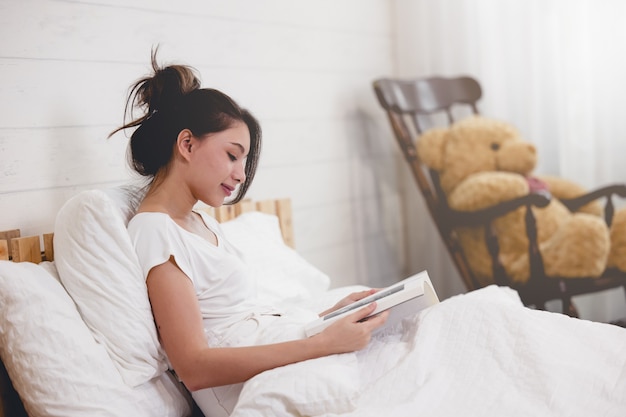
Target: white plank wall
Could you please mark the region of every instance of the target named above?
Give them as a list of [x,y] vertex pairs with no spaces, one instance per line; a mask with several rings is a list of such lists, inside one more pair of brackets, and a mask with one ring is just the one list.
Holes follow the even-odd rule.
[[56,212],[67,198],[85,189],[111,187],[134,179],[125,161],[127,139],[123,133],[106,140],[107,134],[121,123],[128,85],[148,72],[151,46],[160,44],[160,61],[188,63],[200,71],[204,86],[221,89],[253,112],[262,122],[265,143],[260,170],[249,195],[254,198],[292,197],[296,246],[302,255],[332,277],[334,286],[357,283],[381,286],[403,277],[408,263],[403,205],[406,176],[387,122],[373,95],[371,83],[376,77],[394,75],[394,36],[392,2],[385,0],[326,0],[304,1],[280,0],[179,0],[175,2],[146,0],[0,0],[0,230],[20,227],[25,235],[52,231]]

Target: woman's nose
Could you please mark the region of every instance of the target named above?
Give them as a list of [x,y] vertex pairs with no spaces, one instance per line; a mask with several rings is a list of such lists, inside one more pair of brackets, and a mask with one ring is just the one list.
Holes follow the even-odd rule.
[[245,163],[241,163],[243,164],[237,164],[237,168],[234,173],[234,179],[239,183],[240,183],[244,182],[246,177],[245,170]]

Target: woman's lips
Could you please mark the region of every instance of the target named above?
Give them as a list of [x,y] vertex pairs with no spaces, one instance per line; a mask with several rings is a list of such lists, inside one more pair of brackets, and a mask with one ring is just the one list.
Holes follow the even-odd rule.
[[225,192],[226,196],[229,197],[232,193],[234,191],[234,187],[231,187],[225,184],[221,184],[222,187]]

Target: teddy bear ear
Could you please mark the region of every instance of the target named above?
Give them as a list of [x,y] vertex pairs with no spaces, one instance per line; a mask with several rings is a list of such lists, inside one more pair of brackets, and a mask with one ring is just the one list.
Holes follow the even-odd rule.
[[427,130],[417,140],[417,150],[418,156],[422,162],[430,168],[440,172],[443,168],[443,157],[445,145],[448,136],[449,128],[438,127]]

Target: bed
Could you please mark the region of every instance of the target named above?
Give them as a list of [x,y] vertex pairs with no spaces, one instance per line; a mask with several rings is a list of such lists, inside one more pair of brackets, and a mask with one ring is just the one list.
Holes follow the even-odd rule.
[[[559,416],[626,416],[626,329],[523,307],[516,292],[504,287],[492,286],[448,299],[377,333],[366,350],[308,361],[264,372],[245,383],[237,404],[214,415],[251,416],[412,416],[422,413],[431,416]],[[125,235],[125,225],[133,211],[137,189],[130,185],[103,190],[87,190],[70,199],[58,213],[54,230],[44,236],[18,237],[17,229],[0,233],[0,339],[2,410],[4,416],[37,416],[200,416],[188,393],[164,365],[141,276],[133,262],[133,252]],[[289,199],[247,202],[213,211],[230,241],[248,255],[246,261],[255,267],[259,296],[288,309],[320,311],[359,286],[333,288],[329,277],[299,256],[295,249]]]

